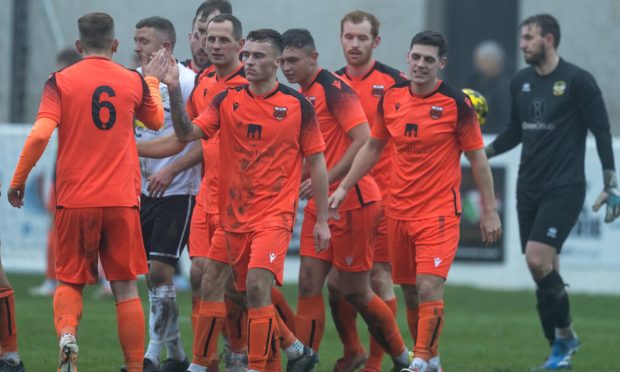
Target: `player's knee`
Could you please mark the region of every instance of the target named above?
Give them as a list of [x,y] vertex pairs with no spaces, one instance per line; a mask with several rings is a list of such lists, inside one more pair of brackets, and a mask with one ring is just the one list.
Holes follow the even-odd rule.
[[535,280],[539,280],[543,278],[550,272],[553,270],[553,262],[548,262],[544,257],[533,255],[527,255],[526,260],[529,270]]
[[299,280],[298,289],[300,297],[308,297],[317,295],[321,293],[321,286],[314,283],[315,279],[312,274],[309,270],[303,270],[300,276]]
[[196,297],[200,295],[200,291],[202,279],[203,270],[202,269],[202,263],[196,258],[192,260],[190,268],[190,281],[192,293],[192,296]]
[[344,296],[350,304],[354,307],[356,308],[360,308],[364,306],[368,303],[368,299],[366,294],[362,292],[356,292],[352,293],[348,293]]
[[418,279],[417,284],[417,290],[418,298],[419,302],[423,302],[439,300],[443,297],[443,284],[433,278],[434,279],[428,280],[422,280]]
[[161,262],[153,260],[150,265],[149,270],[148,278],[149,284],[151,288],[157,287],[165,285],[172,285],[172,280],[174,273],[174,267],[166,263]]
[[248,306],[253,307],[260,307],[268,305],[270,301],[270,297],[271,283],[265,283],[264,281],[256,280],[250,281],[248,275],[248,280],[246,284]]
[[327,281],[327,286],[330,300],[335,300],[339,298],[341,294],[340,291],[340,284],[338,279],[332,275],[329,275]]

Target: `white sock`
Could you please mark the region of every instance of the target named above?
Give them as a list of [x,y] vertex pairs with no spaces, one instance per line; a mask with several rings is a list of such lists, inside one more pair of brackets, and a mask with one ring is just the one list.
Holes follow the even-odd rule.
[[303,343],[302,343],[298,340],[296,340],[293,344],[285,349],[285,351],[286,355],[289,360],[298,358],[303,355],[304,347]]
[[169,307],[169,311],[168,313],[169,317],[165,331],[165,336],[164,338],[167,349],[167,357],[178,361],[183,361],[187,359],[181,340],[181,339],[178,321],[179,313],[178,305],[176,301],[176,290],[174,286],[166,286],[166,293],[167,297],[166,301]]
[[[149,342],[148,347],[144,356],[152,361],[158,366],[162,347],[167,340],[167,332],[172,318],[178,321],[178,310],[176,306],[176,294],[173,285],[156,287],[149,290]],[[178,322],[177,324],[177,333],[178,331]]]
[[0,356],[0,360],[4,360],[5,361],[10,362],[10,364],[19,365],[21,361],[19,357],[18,352],[7,352],[1,355]]
[[408,365],[409,363],[409,352],[406,347],[405,350],[400,354],[392,358],[395,361],[399,363],[404,365]]
[[193,363],[192,362],[188,368],[188,371],[193,372],[205,372],[207,371],[206,367],[203,367],[199,365]]

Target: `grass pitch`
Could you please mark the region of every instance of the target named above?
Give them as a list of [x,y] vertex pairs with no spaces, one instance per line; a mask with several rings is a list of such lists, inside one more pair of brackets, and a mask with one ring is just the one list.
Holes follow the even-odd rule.
[[[442,364],[446,371],[486,371],[493,372],[526,371],[543,362],[548,353],[548,348],[542,334],[535,311],[534,294],[529,292],[505,292],[480,290],[459,286],[448,286],[446,293],[446,321],[440,344]],[[582,346],[579,352],[573,359],[573,371],[620,371],[620,358],[617,350],[620,345],[620,296],[571,295],[571,307],[577,332],[582,340]],[[58,346],[53,325],[51,297],[36,297],[28,295],[28,288],[40,284],[42,277],[33,275],[9,275],[15,289],[17,319],[20,354],[28,371],[39,372],[56,370]],[[110,298],[94,299],[94,287],[88,287],[84,294],[84,310],[78,337],[80,349],[79,367],[81,372],[117,372],[123,363],[122,355],[117,336],[114,301]],[[327,308],[328,316],[325,334],[321,345],[319,371],[332,371],[334,362],[341,356],[342,349]],[[181,333],[186,352],[190,355],[192,338],[190,317],[191,301],[189,293],[178,293],[181,315]],[[408,334],[403,303],[399,297],[398,322],[409,348],[413,346]],[[290,304],[296,305],[296,286],[289,285],[282,288]],[[359,316],[358,329],[365,345],[367,345],[367,332]],[[144,310],[148,309],[145,284],[141,280],[140,285]],[[386,357],[383,364],[383,371],[391,371],[391,361]]]

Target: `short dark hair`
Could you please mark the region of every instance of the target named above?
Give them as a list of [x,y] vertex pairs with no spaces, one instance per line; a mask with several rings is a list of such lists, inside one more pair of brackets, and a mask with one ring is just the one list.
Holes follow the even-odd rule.
[[57,53],[56,57],[56,61],[57,65],[61,66],[68,67],[82,60],[82,56],[75,48],[71,47],[66,48],[61,50]]
[[136,23],[135,28],[140,29],[145,27],[152,28],[165,35],[171,43],[171,46],[173,49],[176,42],[176,33],[173,25],[168,19],[161,17],[157,16],[153,16],[141,20]]
[[288,47],[297,49],[308,48],[312,50],[312,51],[316,50],[314,40],[311,34],[307,29],[298,28],[294,28],[286,31],[282,34],[284,48],[288,48]]
[[231,14],[220,14],[211,19],[210,23],[223,23],[227,21],[231,22],[233,27],[233,35],[236,41],[241,40],[243,36],[242,25],[240,20]]
[[101,12],[92,12],[84,15],[78,19],[79,36],[82,47],[86,49],[92,48],[90,49],[102,50],[107,48],[114,42],[114,20],[109,14]]
[[281,55],[284,48],[284,44],[282,36],[278,31],[271,29],[260,29],[249,32],[246,38],[246,41],[250,41],[262,43],[268,43],[272,44],[278,55]]
[[446,37],[442,34],[438,32],[434,31],[427,30],[417,33],[412,39],[410,45],[410,49],[416,44],[432,46],[436,46],[438,49],[438,53],[439,57],[444,57],[447,52],[448,45]]
[[202,3],[197,9],[192,24],[193,25],[199,17],[203,22],[212,14],[217,11],[221,14],[232,14],[232,6],[230,0],[207,0]]
[[540,26],[540,32],[543,37],[549,34],[552,34],[554,38],[554,47],[557,49],[560,43],[561,35],[560,26],[556,18],[549,14],[544,13],[540,14],[534,15],[527,18],[521,22],[520,27],[532,25],[534,24]]
[[349,13],[344,16],[341,20],[341,36],[343,32],[345,22],[350,22],[356,24],[362,23],[367,20],[371,26],[371,33],[374,39],[379,35],[380,22],[373,14],[363,11],[357,10]]

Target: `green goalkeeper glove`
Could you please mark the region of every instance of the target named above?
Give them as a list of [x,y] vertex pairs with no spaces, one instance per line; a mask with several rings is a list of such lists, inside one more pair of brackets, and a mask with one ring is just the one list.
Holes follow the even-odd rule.
[[604,222],[610,223],[620,216],[620,191],[618,188],[617,178],[614,170],[604,170],[604,189],[596,200],[592,208],[595,213],[601,208],[603,204],[607,204]]

